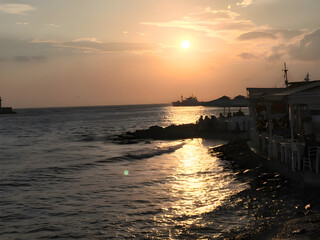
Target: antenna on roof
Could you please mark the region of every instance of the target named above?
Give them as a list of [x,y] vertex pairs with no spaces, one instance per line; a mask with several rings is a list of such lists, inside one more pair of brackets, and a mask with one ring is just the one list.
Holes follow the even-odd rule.
[[289,83],[288,81],[288,77],[287,73],[288,71],[286,67],[286,63],[284,61],[284,69],[283,70],[284,72],[285,84],[287,88]]

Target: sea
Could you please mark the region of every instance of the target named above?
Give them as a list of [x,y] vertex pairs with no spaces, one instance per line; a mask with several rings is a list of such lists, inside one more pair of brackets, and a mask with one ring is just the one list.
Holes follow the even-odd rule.
[[[195,123],[201,116],[218,116],[224,109],[198,106],[192,107],[175,107],[165,105],[144,105],[19,109],[15,115],[0,115],[0,239],[141,239],[233,239],[243,232],[260,227],[266,211],[261,211],[268,205],[276,206],[275,215],[267,218],[277,220],[276,215],[297,208],[301,200],[284,199],[280,194],[275,193],[265,194],[254,186],[250,177],[242,177],[231,167],[230,163],[210,153],[210,148],[227,143],[220,140],[191,139],[163,141],[153,140],[145,140],[132,144],[120,144],[114,141],[114,137],[119,134],[156,125],[165,127],[174,124]],[[278,174],[268,175],[265,181],[276,182],[279,187],[283,183]]]

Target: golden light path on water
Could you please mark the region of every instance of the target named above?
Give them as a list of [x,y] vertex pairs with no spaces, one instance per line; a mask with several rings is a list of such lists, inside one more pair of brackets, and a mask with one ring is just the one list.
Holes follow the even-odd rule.
[[[194,123],[198,120],[201,115],[204,117],[207,116],[211,117],[213,115],[216,117],[218,117],[220,113],[224,113],[224,109],[223,108],[211,107],[197,106],[179,107],[168,106],[164,108],[165,110],[163,114],[165,122],[166,122],[165,127],[169,124],[174,124],[178,125],[181,124]],[[236,107],[234,108],[230,108],[231,113],[240,111],[238,110],[240,109]],[[246,108],[242,108],[242,111],[246,114],[248,114],[248,109]]]
[[195,139],[191,140],[187,140],[184,146],[173,153],[174,159],[170,159],[176,161],[175,172],[173,176],[173,180],[169,182],[168,190],[172,201],[163,206],[163,213],[160,222],[162,222],[164,229],[170,225],[179,226],[184,229],[192,226],[203,225],[202,219],[202,215],[211,212],[222,204],[225,199],[245,189],[247,185],[235,181],[232,173],[228,171],[224,171],[224,162],[209,154],[208,149],[208,144],[214,144],[201,139]]
[[219,108],[211,108],[200,106],[180,107],[174,107],[170,106],[166,108],[165,116],[166,120],[172,124],[177,124],[175,125],[190,123],[194,123],[198,120],[201,115],[205,116],[209,116],[214,115],[218,117],[220,112],[223,112],[223,109]]
[[[148,220],[152,228],[147,231],[146,239],[186,239],[197,236],[219,238],[223,232],[243,225],[241,217],[219,210],[221,206],[230,206],[230,197],[247,188],[247,183],[239,182],[234,176],[234,172],[227,167],[227,163],[210,154],[209,148],[225,143],[220,140],[186,139],[174,141],[157,141],[149,142],[147,147],[157,151],[165,150],[165,154],[154,156],[143,161],[136,161],[130,167],[125,169],[129,171],[128,177],[134,179],[139,190],[137,194],[132,195],[134,201],[138,201],[130,211],[126,222],[131,222],[146,218],[145,214],[152,214]],[[201,115],[205,116],[218,115],[224,109],[214,108],[206,108],[201,106],[187,107],[179,107],[165,106],[161,114],[163,126],[176,125],[196,122]],[[139,221],[136,225],[127,230],[134,235],[139,231]],[[144,186],[140,190],[139,186]]]

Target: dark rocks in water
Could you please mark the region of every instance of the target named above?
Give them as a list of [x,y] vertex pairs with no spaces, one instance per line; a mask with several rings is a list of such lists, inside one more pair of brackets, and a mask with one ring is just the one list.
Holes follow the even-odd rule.
[[180,126],[172,125],[164,128],[157,126],[152,126],[148,129],[144,130],[137,130],[134,132],[130,133],[131,136],[138,139],[149,139],[147,138],[156,139],[177,139],[192,138],[197,137],[198,133],[196,124],[186,124],[182,125],[178,125]]
[[302,228],[304,229],[299,229],[292,231],[292,234],[302,234],[307,232],[306,229]]
[[14,114],[17,113],[13,111],[11,107],[0,107],[0,114]]
[[274,167],[274,163],[269,160],[260,157],[251,151],[246,142],[242,140],[238,141],[234,141],[210,149],[211,153],[225,162],[227,167],[231,169],[235,172],[234,176],[240,180],[246,179],[250,187],[238,194],[243,199],[238,203],[247,206],[248,212],[256,218],[244,232],[239,234],[236,239],[315,239],[319,239],[320,233],[320,204],[319,202],[320,196],[317,188],[306,188],[301,182],[293,181],[278,173]]
[[315,213],[315,214],[298,218],[295,218],[285,223],[283,228],[278,233],[275,237],[274,239],[308,239],[312,240],[315,239],[319,239],[320,233],[320,215],[319,213]]
[[118,135],[115,141],[121,143],[134,143],[134,140],[141,139],[169,140],[181,139],[194,138],[208,138],[226,140],[248,138],[248,132],[232,131],[234,132],[229,131],[224,127],[218,124],[215,126],[210,126],[204,129],[200,128],[198,124],[183,124],[181,125],[171,125],[167,127],[152,126],[147,129],[141,130],[137,130],[133,132],[128,132],[124,134]]

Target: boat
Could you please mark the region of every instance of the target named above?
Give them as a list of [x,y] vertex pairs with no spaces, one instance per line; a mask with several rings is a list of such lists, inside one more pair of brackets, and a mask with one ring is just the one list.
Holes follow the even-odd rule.
[[202,103],[198,101],[197,97],[194,97],[193,95],[189,97],[184,99],[182,95],[180,100],[173,102],[172,101],[172,106],[200,106],[201,104]]

